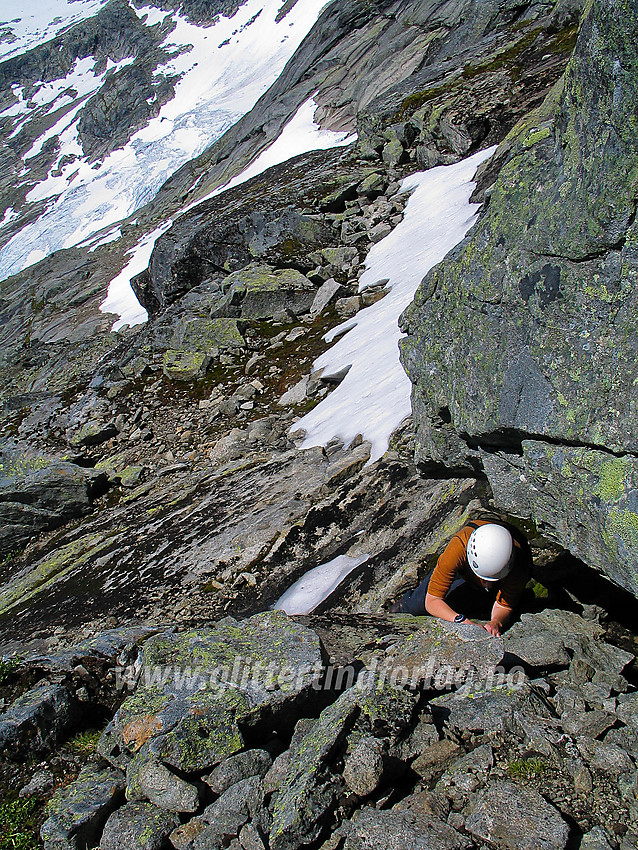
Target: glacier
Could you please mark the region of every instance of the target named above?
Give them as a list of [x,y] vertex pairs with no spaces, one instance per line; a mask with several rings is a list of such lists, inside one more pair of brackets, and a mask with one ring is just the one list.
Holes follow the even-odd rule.
[[[299,0],[286,15],[280,18],[281,0],[247,0],[232,17],[220,16],[212,26],[196,26],[177,13],[164,12],[152,6],[133,9],[147,27],[167,18],[175,25],[161,46],[172,53],[172,58],[156,70],[156,74],[179,75],[174,96],[144,128],[135,133],[124,147],[114,151],[101,162],[91,163],[82,154],[77,133],[78,115],[84,99],[60,120],[60,153],[48,176],[31,190],[28,200],[47,200],[47,207],[38,218],[21,229],[0,250],[0,280],[16,273],[60,249],[76,246],[94,235],[126,219],[155,196],[160,187],[176,170],[206,149],[243,115],[248,112],[277,78],[326,5],[322,0]],[[72,72],[80,79],[78,97],[86,99],[100,82],[84,64]],[[49,16],[43,13],[33,24],[30,41],[25,34],[25,45],[31,47],[46,36],[53,37],[55,27],[41,23]],[[98,11],[100,3],[83,3],[74,12],[85,17]],[[58,0],[61,17],[72,22],[71,4]],[[66,155],[80,156],[71,163],[61,162]],[[58,90],[52,86],[41,93],[43,98]],[[47,139],[41,138],[34,143],[34,151]],[[55,4],[42,4],[42,9],[52,10]]]

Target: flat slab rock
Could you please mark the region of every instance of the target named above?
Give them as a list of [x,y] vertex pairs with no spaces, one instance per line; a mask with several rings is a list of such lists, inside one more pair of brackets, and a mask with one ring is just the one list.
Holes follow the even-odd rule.
[[41,669],[52,672],[70,672],[79,664],[100,662],[113,664],[117,661],[121,663],[128,663],[131,654],[137,655],[136,645],[157,631],[157,628],[140,625],[133,625],[106,630],[80,643],[51,652],[34,653],[26,657],[24,662],[25,666]]
[[135,755],[137,763],[143,758],[161,762],[170,769],[187,772],[208,770],[243,747],[244,740],[238,724],[248,725],[258,720],[262,712],[279,710],[318,680],[322,670],[322,650],[318,636],[309,629],[291,620],[284,613],[272,611],[259,614],[240,622],[227,617],[212,628],[177,633],[167,632],[152,637],[142,646],[143,662],[138,688],[122,705],[100,739],[97,751],[110,762],[125,769]]
[[564,850],[569,839],[569,827],[556,808],[549,803],[536,790],[505,781],[495,781],[484,791],[478,794],[472,806],[471,812],[465,823],[466,830],[476,837],[506,850]]
[[452,693],[431,699],[431,709],[436,723],[445,725],[462,732],[496,732],[516,731],[525,717],[551,719],[551,712],[545,701],[532,685],[525,680],[517,684],[508,682],[498,683],[488,680],[483,682],[470,682]]
[[503,638],[490,636],[481,626],[450,623],[433,618],[423,618],[420,629],[395,645],[387,654],[388,664],[396,668],[405,668],[414,684],[427,682],[431,684],[444,686],[446,680],[459,684],[468,679],[481,679],[491,675],[504,658]]
[[54,457],[43,457],[31,452],[18,449],[13,450],[5,448],[0,450],[0,522],[3,532],[0,542],[0,558],[16,549],[22,548],[33,538],[33,533],[57,527],[69,519],[81,516],[90,510],[93,495],[105,487],[107,479],[105,473],[92,469],[86,469]]
[[506,651],[532,667],[568,667],[574,654],[605,677],[612,676],[615,682],[617,675],[634,658],[629,653],[602,641],[604,629],[596,620],[588,620],[571,611],[555,609],[547,609],[537,613],[524,613],[505,635],[504,644]]
[[352,820],[346,827],[348,834],[344,850],[465,850],[472,847],[472,842],[442,821],[424,819],[410,812],[396,811],[382,811],[372,808],[364,808],[356,813]]

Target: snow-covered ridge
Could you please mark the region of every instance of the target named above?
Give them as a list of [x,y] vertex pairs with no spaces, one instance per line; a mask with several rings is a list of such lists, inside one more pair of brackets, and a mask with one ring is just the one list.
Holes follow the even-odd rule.
[[[55,134],[60,138],[60,153],[47,178],[30,191],[29,201],[49,199],[47,209],[37,220],[21,229],[0,251],[0,280],[19,271],[57,250],[75,245],[126,218],[152,199],[165,180],[186,162],[198,155],[255,105],[259,97],[271,86],[318,17],[326,0],[299,0],[283,19],[276,21],[282,0],[247,0],[231,18],[219,17],[212,26],[196,26],[177,13],[168,14],[150,6],[134,11],[149,26],[169,16],[176,25],[161,46],[174,56],[155,72],[164,76],[179,75],[174,98],[163,106],[158,114],[121,149],[114,151],[99,164],[89,163],[82,153],[77,128],[82,102],[61,118]],[[92,73],[88,66],[73,69],[79,88],[89,96]],[[65,13],[74,5],[61,0],[38,1],[50,11],[57,2]],[[42,91],[41,99],[60,97],[64,90],[54,85]],[[96,12],[101,4],[80,3],[85,17]],[[40,137],[31,149],[36,152],[47,139]],[[20,97],[17,116],[24,99]],[[99,87],[99,77],[91,82]],[[75,157],[70,163],[62,158]]]
[[330,331],[325,338],[329,341],[348,330],[338,342],[315,361],[314,369],[323,371],[323,376],[338,375],[349,370],[341,383],[316,407],[296,423],[292,428],[305,430],[304,448],[325,444],[336,435],[348,445],[359,433],[372,444],[370,463],[382,456],[388,447],[391,434],[411,412],[411,383],[399,361],[399,316],[411,302],[422,277],[462,239],[476,220],[478,206],[468,203],[474,187],[472,179],[478,166],[493,153],[495,148],[490,148],[451,166],[442,166],[412,175],[403,181],[400,191],[413,193],[406,206],[403,221],[386,237],[371,248],[366,261],[366,269],[360,281],[360,291],[387,278],[390,291],[384,298]]

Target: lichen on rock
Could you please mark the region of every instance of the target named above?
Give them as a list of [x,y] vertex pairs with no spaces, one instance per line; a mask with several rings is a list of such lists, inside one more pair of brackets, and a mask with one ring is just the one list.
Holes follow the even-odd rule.
[[[575,50],[561,84],[550,95],[544,107],[513,130],[497,157],[506,159],[491,190],[485,215],[460,245],[426,277],[401,322],[409,337],[402,342],[402,360],[414,384],[413,409],[417,430],[416,453],[421,461],[478,469],[486,453],[504,452],[522,458],[520,473],[511,466],[509,509],[533,517],[546,533],[635,593],[637,583],[635,567],[638,539],[631,529],[630,506],[615,507],[616,500],[577,464],[539,465],[541,455],[575,457],[580,446],[625,457],[630,467],[638,444],[635,426],[638,404],[633,367],[638,340],[635,260],[638,151],[635,105],[638,88],[635,17],[630,3],[605,4],[596,0],[587,6]],[[503,466],[498,487],[507,490]],[[593,521],[582,523],[583,508]]]

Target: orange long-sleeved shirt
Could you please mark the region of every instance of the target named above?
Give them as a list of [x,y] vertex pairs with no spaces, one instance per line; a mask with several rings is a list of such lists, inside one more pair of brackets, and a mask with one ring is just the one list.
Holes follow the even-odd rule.
[[[488,520],[475,520],[472,525],[466,525],[453,537],[440,557],[430,579],[427,592],[431,595],[441,599],[445,598],[455,578],[461,577],[481,588],[487,588],[487,583],[474,574],[467,559],[467,543],[475,526],[488,524]],[[531,557],[528,547],[524,548],[514,535],[515,559],[512,569],[503,579],[499,580],[496,601],[506,608],[513,609],[518,603],[531,574]]]

